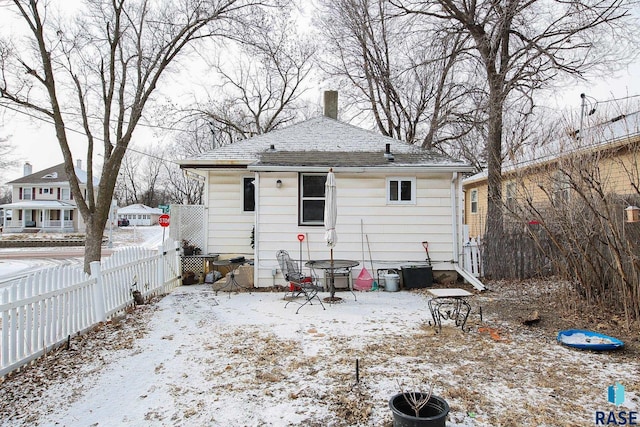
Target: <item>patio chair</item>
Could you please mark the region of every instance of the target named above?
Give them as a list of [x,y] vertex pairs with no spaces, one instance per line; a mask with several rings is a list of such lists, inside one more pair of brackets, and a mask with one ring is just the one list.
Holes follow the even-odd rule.
[[[284,250],[279,250],[276,255],[280,268],[285,279],[288,283],[288,289],[284,297],[287,301],[285,309],[290,302],[294,301],[300,304],[300,307],[296,310],[296,314],[306,304],[312,305],[312,300],[316,298],[324,310],[325,308],[318,294],[322,287],[317,285],[314,277],[305,275],[301,272],[297,263],[292,260],[288,252]],[[301,301],[297,301],[300,297]]]

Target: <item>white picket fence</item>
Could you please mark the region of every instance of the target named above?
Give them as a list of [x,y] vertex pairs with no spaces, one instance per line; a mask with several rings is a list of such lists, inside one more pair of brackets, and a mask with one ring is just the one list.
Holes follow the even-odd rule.
[[179,242],[171,242],[156,251],[139,247],[123,248],[101,262],[91,263],[91,274],[87,275],[80,266],[63,266],[40,270],[19,278],[4,286],[0,290],[0,378],[59,346],[71,337],[82,333],[122,312],[134,304],[132,292],[138,289],[144,298],[169,292],[181,283]]
[[480,277],[484,277],[483,265],[480,246],[481,246],[479,239],[472,238],[467,240],[467,241],[463,246],[463,268],[477,278]]

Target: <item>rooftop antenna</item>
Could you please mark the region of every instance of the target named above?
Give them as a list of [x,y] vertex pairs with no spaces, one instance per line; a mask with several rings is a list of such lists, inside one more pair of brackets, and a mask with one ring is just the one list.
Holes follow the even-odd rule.
[[587,110],[587,98],[590,98],[596,101],[595,104],[588,106],[592,109],[586,114],[589,116],[593,115],[596,110],[597,100],[591,97],[589,97],[584,93],[580,93],[581,101],[581,106],[580,125],[579,130],[577,134],[577,139],[582,139],[583,133],[583,129],[584,117]]

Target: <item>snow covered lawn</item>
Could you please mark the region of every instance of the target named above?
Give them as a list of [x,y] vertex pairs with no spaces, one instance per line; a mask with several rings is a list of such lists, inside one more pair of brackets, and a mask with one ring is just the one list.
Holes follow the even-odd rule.
[[[291,303],[285,310],[281,291],[215,295],[209,285],[184,286],[154,303],[142,306],[85,337],[73,339],[70,350],[61,349],[0,384],[0,426],[94,426],[391,426],[392,419],[387,400],[399,390],[398,381],[409,385],[435,383],[434,393],[446,399],[451,408],[447,426],[593,426],[596,411],[637,410],[640,372],[637,357],[626,350],[607,353],[584,352],[558,345],[555,334],[504,321],[499,314],[484,310],[481,324],[478,308],[497,295],[485,294],[472,296],[471,332],[465,333],[447,323],[438,335],[430,324],[426,295],[415,291],[357,293],[357,302],[349,292],[338,293],[344,300],[341,304],[304,306],[296,316],[297,305]],[[626,387],[625,403],[619,408],[607,403],[607,386],[620,382]],[[359,360],[359,381],[356,385],[356,360]]]

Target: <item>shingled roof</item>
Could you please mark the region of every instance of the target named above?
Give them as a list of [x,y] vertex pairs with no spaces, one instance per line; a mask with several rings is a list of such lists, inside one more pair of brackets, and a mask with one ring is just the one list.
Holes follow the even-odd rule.
[[[458,169],[467,169],[470,165],[445,155],[356,127],[325,116],[321,116],[306,121],[209,151],[191,159],[187,159],[180,162],[182,168],[208,168],[249,167],[253,169],[259,169],[284,167],[379,167],[409,165],[422,166],[452,167]],[[394,160],[390,161],[383,155],[388,144]]]
[[[19,178],[6,183],[8,184],[57,184],[66,183],[69,181],[65,172],[64,163],[59,164],[31,174]],[[87,172],[76,166],[75,172],[81,184],[85,184],[87,181]],[[94,184],[98,184],[99,180],[94,177]]]

